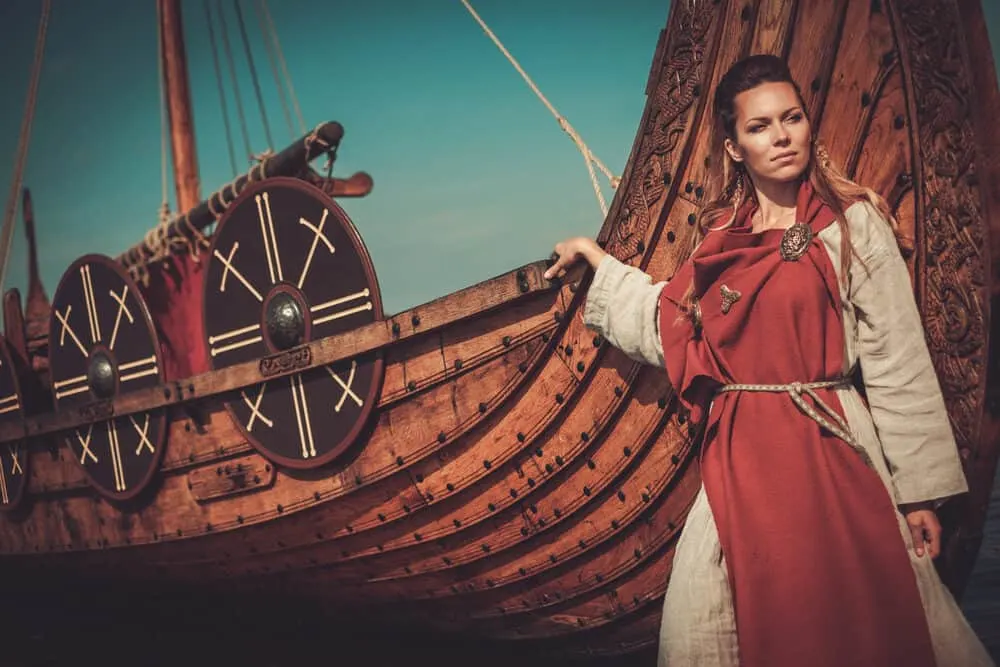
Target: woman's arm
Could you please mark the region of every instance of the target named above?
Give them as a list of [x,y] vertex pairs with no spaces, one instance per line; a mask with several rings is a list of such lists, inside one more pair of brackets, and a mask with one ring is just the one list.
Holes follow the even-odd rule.
[[898,504],[902,506],[924,504],[966,492],[967,486],[939,383],[928,351],[922,321],[914,298],[907,268],[901,256],[892,230],[874,207],[862,202],[847,210],[852,242],[862,261],[852,257],[850,273],[850,297],[858,317],[860,363],[872,415],[892,478]]
[[658,330],[658,302],[665,282],[653,284],[651,277],[638,269],[624,264],[602,250],[593,240],[578,237],[563,242],[554,247],[558,258],[544,276],[548,279],[564,274],[566,268],[581,259],[588,262],[596,271],[588,292],[584,314],[584,325],[600,334],[611,344],[633,359],[661,367],[664,365],[662,346]]

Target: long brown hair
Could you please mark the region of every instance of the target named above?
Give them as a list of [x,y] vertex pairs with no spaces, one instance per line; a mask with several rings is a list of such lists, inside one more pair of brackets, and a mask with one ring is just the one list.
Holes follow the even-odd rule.
[[[754,189],[746,167],[732,160],[724,146],[725,138],[736,142],[736,96],[765,83],[787,83],[793,86],[803,112],[809,117],[799,86],[793,79],[785,61],[776,56],[762,54],[750,56],[735,63],[722,77],[715,91],[713,101],[713,126],[711,134],[709,172],[706,190],[708,202],[698,216],[693,242],[695,248],[709,231],[725,229],[735,223],[735,214],[747,197],[755,197]],[[846,282],[853,250],[845,210],[858,200],[866,200],[876,208],[896,232],[897,224],[886,201],[876,192],[851,180],[831,160],[826,150],[817,138],[813,140],[806,175],[815,192],[834,213],[841,232],[841,279]],[[680,311],[691,318],[697,318],[693,281],[682,300]]]

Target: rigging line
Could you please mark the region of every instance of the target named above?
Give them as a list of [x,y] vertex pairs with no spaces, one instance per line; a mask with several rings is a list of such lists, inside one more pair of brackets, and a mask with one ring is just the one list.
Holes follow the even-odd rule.
[[258,77],[253,58],[242,12],[240,5],[240,0],[232,0],[236,11],[241,37],[255,92],[260,112],[268,148],[273,148],[274,144],[271,134]]
[[0,289],[4,282],[14,227],[13,222],[16,214],[18,197],[22,187],[31,131],[36,107],[37,96],[51,7],[51,0],[43,0],[29,85],[20,132],[11,189],[5,213],[0,241]]
[[264,41],[266,51],[270,67],[278,93],[281,106],[284,118],[293,141],[296,137],[295,130],[291,116],[288,99],[280,77],[273,45],[268,32],[268,27],[261,9],[261,3],[254,3],[255,11]]
[[228,34],[228,29],[222,0],[217,0],[217,12],[220,18],[220,30],[229,70],[233,85],[238,117],[240,122],[241,132],[248,160],[253,161],[253,150],[250,140],[237,77],[234,60]]
[[277,31],[272,17],[269,11],[266,0],[260,0],[261,7],[270,29],[270,34],[274,44],[274,49],[282,71],[285,83],[288,87],[288,93],[297,117],[300,135],[306,134],[307,130],[303,115],[298,101],[281,47]]
[[157,46],[159,105],[159,109],[161,132],[161,201],[160,216],[161,222],[169,216],[169,186],[167,153],[168,149],[167,105],[165,89],[166,85],[164,66],[163,11],[163,0],[157,0],[156,6],[157,10]]
[[214,30],[214,24],[209,0],[204,0],[204,6],[217,84],[220,100],[220,104],[226,137],[228,153],[234,177],[238,173],[235,157],[235,151],[233,143],[224,87],[223,77],[220,65],[217,43]]
[[555,107],[545,96],[519,63],[473,8],[467,0],[460,0],[469,13],[522,77],[526,83],[556,119],[560,126],[575,143],[586,161],[602,212],[607,216],[607,207],[595,173],[590,165],[595,166],[602,171],[609,181],[613,189],[617,188],[620,182],[620,178],[614,175],[608,168],[592,151],[565,117],[561,115]]

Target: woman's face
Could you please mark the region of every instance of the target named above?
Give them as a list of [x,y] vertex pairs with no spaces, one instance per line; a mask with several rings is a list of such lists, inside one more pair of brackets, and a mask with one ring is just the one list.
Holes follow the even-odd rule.
[[736,123],[735,127],[736,141],[726,139],[726,148],[733,160],[744,164],[756,181],[788,182],[799,178],[808,165],[811,153],[811,128],[794,87],[787,82],[765,83],[735,96]]

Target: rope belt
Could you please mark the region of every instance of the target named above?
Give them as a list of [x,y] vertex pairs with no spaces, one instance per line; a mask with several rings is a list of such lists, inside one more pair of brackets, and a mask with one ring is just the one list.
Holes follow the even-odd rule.
[[[845,387],[852,385],[848,377],[841,377],[837,379],[804,383],[796,382],[785,384],[731,384],[720,387],[718,393],[730,392],[787,393],[801,412],[825,429],[835,435],[857,451],[867,465],[874,467],[866,451],[853,436],[845,419],[824,402],[815,391],[816,389]],[[805,401],[803,394],[810,396],[830,420]]]

